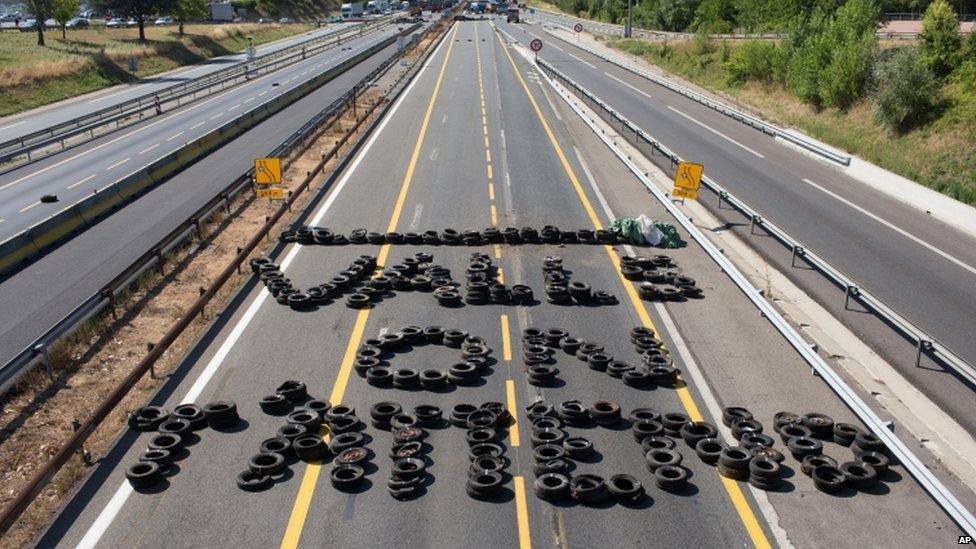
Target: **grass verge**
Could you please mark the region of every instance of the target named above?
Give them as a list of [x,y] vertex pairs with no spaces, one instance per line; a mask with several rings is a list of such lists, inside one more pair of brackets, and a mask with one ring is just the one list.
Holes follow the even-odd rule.
[[711,41],[708,45],[691,41],[653,42],[635,39],[609,39],[607,45],[631,54],[708,90],[719,93],[742,107],[778,124],[796,128],[811,136],[970,205],[976,205],[976,94],[955,83],[949,83],[942,87],[942,99],[927,123],[903,135],[891,135],[875,120],[873,106],[864,100],[847,111],[832,109],[817,111],[801,101],[777,84],[750,83],[742,86],[731,84],[726,80],[725,61],[738,44]]
[[[215,25],[186,25],[186,35],[180,39],[175,27],[146,28],[147,42],[138,42],[138,29],[110,29],[100,28],[69,30],[66,39],[62,39],[60,31],[50,30],[45,35],[47,46],[37,46],[35,33],[0,32],[0,116],[8,115],[203,61],[210,58],[240,52],[246,47],[248,35],[258,45],[306,32],[315,26],[310,24],[264,25],[253,24]],[[131,56],[138,60],[138,71],[128,71],[128,60]]]

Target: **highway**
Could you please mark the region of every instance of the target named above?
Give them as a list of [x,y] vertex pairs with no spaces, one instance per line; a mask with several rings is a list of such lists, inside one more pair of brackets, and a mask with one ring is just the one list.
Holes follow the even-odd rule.
[[[0,283],[0,306],[6,313],[0,316],[0,361],[6,363],[77,306],[100,289],[253,164],[253,159],[266,154],[395,52],[393,44],[229,143],[217,154],[205,158],[33,262]],[[169,131],[190,131],[189,126],[202,123],[206,125],[220,123],[220,118],[210,122],[210,117],[193,110],[175,120],[181,123]],[[272,88],[270,76],[254,82],[256,94],[298,84],[298,80]],[[321,59],[308,59],[313,65],[355,52],[339,50]],[[158,149],[175,145],[165,141],[167,134],[152,133],[159,144]],[[363,47],[378,36],[371,36],[352,45]],[[133,150],[129,139],[113,144]],[[120,172],[128,166],[123,165],[104,173]],[[323,67],[299,79],[305,79],[327,67]],[[240,96],[233,95],[216,99],[222,101]],[[72,155],[92,150],[79,148]],[[49,164],[41,164],[32,169],[43,169]],[[297,76],[306,69],[299,64]],[[84,156],[72,162],[88,161]],[[139,145],[139,151],[150,145]],[[101,141],[90,144],[95,148]],[[155,149],[146,154],[159,152]]]
[[[555,405],[570,399],[616,401],[626,413],[641,406],[720,423],[721,406],[746,405],[769,427],[778,410],[821,411],[848,423],[855,419],[695,245],[666,252],[705,290],[705,298],[666,305],[644,303],[617,269],[618,255],[633,253],[625,246],[562,245],[434,246],[396,245],[278,246],[276,260],[296,286],[319,284],[363,253],[376,255],[382,267],[423,250],[461,279],[471,253],[488,253],[507,285],[526,283],[543,297],[542,260],[548,255],[560,255],[573,278],[617,295],[619,304],[598,306],[494,305],[441,308],[427,292],[399,292],[359,312],[344,306],[342,299],[302,314],[280,305],[254,279],[243,287],[152,402],[170,408],[182,402],[235,401],[243,420],[230,430],[204,430],[171,475],[153,489],[134,492],[123,474],[144,448],[149,434],[125,433],[36,544],[45,547],[128,547],[164,543],[170,547],[229,546],[264,547],[493,547],[836,546],[954,544],[957,529],[899,468],[869,492],[829,496],[816,490],[789,456],[790,475],[781,489],[767,494],[719,476],[680,441],[678,447],[692,475],[689,487],[675,494],[656,488],[627,426],[568,428],[572,435],[590,437],[598,453],[576,464],[575,473],[632,474],[643,482],[650,497],[633,506],[550,504],[533,495],[531,431],[522,408],[540,398]],[[505,46],[488,22],[462,22],[453,29],[335,185],[297,221],[349,234],[353,229],[410,232],[554,225],[565,230],[606,226],[615,215],[666,215],[553,94],[519,53]],[[234,478],[261,444],[284,423],[260,411],[258,400],[287,379],[303,380],[313,397],[351,406],[366,421],[372,404],[396,400],[406,409],[429,403],[448,411],[457,403],[503,402],[517,420],[502,440],[509,465],[502,492],[489,502],[471,499],[463,491],[469,462],[463,430],[453,427],[430,429],[427,439],[428,478],[419,498],[398,502],[386,492],[391,434],[368,426],[364,432],[373,456],[364,485],[351,495],[334,489],[327,478],[332,465],[292,463],[270,489],[252,494],[238,489]],[[409,325],[459,328],[484,338],[493,351],[491,364],[479,384],[437,392],[376,388],[350,370],[360,341]],[[581,338],[600,342],[620,360],[636,361],[628,333],[636,325],[656,328],[685,380],[674,388],[635,389],[557,350],[558,382],[544,389],[527,384],[519,336],[526,327],[561,328]],[[446,368],[458,359],[456,350],[422,344],[389,359],[393,368]],[[831,443],[828,452],[846,461],[850,452]]]
[[[304,82],[397,33],[397,26],[388,27],[284,68],[138,124],[5,173],[0,178],[0,241],[8,239],[50,216],[179,149],[188,143],[218,128],[299,86]],[[54,203],[42,203],[39,198],[46,194],[58,195],[59,201]]]
[[[832,164],[808,156],[730,118],[608,62],[546,32],[535,25],[510,25],[499,21],[499,27],[524,43],[538,36],[545,44],[539,55],[686,160],[704,164],[707,175],[799,241],[972,364],[976,364],[976,341],[971,336],[976,310],[976,238],[939,221],[920,210],[895,200],[844,174]],[[912,382],[971,432],[976,432],[976,399],[971,398],[974,389],[935,365],[915,368],[913,347],[871,315],[845,310],[843,297],[838,298],[836,289],[809,268],[791,269],[789,252],[771,238],[751,236],[748,223],[717,207],[716,197],[704,195],[703,203],[735,232],[823,304]]]
[[[0,142],[11,140],[124,102],[190,80],[204,76],[246,60],[246,54],[242,52],[230,55],[215,57],[200,63],[138,80],[128,84],[116,86],[28,111],[0,118]],[[355,26],[355,24],[343,23],[328,25],[305,33],[255,47],[256,57],[285,49],[294,45],[336,32],[341,29]]]

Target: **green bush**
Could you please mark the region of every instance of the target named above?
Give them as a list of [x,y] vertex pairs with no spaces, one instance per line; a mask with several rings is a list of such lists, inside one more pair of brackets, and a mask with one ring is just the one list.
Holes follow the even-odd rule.
[[774,79],[776,60],[779,56],[777,46],[771,41],[751,40],[745,42],[735,49],[726,64],[727,81],[731,84],[740,84],[750,81],[758,81],[770,84]]
[[903,133],[923,121],[938,97],[939,87],[933,73],[914,47],[903,47],[894,52],[889,58],[878,63],[874,71],[873,82],[874,91],[872,96],[877,120],[893,133]]
[[949,74],[955,69],[959,62],[961,43],[959,32],[960,25],[955,12],[946,0],[935,0],[926,10],[923,20],[923,29],[918,38],[921,56],[926,63],[938,77],[943,78]]

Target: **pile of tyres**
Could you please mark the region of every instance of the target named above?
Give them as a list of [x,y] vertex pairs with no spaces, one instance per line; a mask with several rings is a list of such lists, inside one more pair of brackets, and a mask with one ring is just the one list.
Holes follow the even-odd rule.
[[[371,385],[377,387],[410,390],[420,389],[434,391],[448,390],[452,386],[467,386],[479,384],[490,371],[492,350],[483,338],[471,335],[466,331],[435,326],[407,326],[398,331],[389,331],[374,338],[364,339],[357,350],[353,365],[354,370]],[[387,360],[399,353],[404,353],[422,345],[439,345],[460,350],[460,361],[454,363],[445,370],[433,368],[418,370],[408,368],[394,369],[389,366]]]
[[468,455],[470,463],[467,473],[468,478],[465,485],[466,495],[479,500],[491,500],[497,497],[502,491],[507,478],[506,470],[510,462],[505,456],[505,447],[501,442],[507,435],[507,429],[512,420],[510,413],[501,402],[485,402],[479,406],[463,403],[457,404],[451,408],[448,420],[452,426],[466,429],[466,440],[469,446]]
[[593,291],[588,283],[577,281],[572,281],[570,272],[563,269],[563,259],[558,256],[548,256],[544,258],[543,269],[547,302],[552,304],[563,305],[588,305],[592,304],[613,305],[619,303],[614,295],[604,290]]
[[427,429],[440,427],[443,422],[441,409],[432,405],[421,405],[414,408],[413,413],[405,412],[399,403],[386,401],[375,404],[370,411],[370,420],[373,427],[391,433],[393,442],[388,456],[393,460],[390,476],[387,483],[388,493],[395,499],[406,500],[420,497],[432,478],[426,471],[428,465],[427,446],[423,441],[427,438]]
[[699,298],[703,296],[702,290],[693,278],[683,275],[672,258],[668,255],[660,254],[649,258],[640,256],[621,256],[620,261],[621,272],[625,279],[636,282],[643,281],[638,287],[638,294],[641,299],[649,301],[659,300],[668,301],[678,301],[690,298]]
[[247,469],[238,475],[237,482],[241,490],[254,491],[266,489],[282,476],[289,464],[299,460],[308,463],[321,463],[332,459],[332,466],[329,473],[330,482],[336,489],[354,492],[366,476],[364,466],[372,456],[363,432],[365,425],[357,416],[354,408],[341,404],[333,405],[324,401],[310,398],[304,382],[290,380],[281,384],[273,393],[262,398],[260,408],[269,415],[284,417],[285,421],[274,436],[261,442],[258,453],[249,460]]
[[218,430],[230,428],[236,425],[240,420],[235,403],[227,401],[215,401],[201,407],[191,403],[182,404],[174,408],[172,412],[157,406],[143,406],[131,412],[128,417],[128,424],[131,429],[143,432],[155,432],[148,442],[146,451],[141,454],[137,462],[127,469],[126,478],[133,487],[139,489],[147,489],[159,484],[174,468],[174,461],[182,458],[190,444],[199,438],[194,433],[208,427]]
[[331,302],[347,294],[346,305],[355,308],[363,308],[387,294],[389,290],[389,279],[383,278],[379,280],[370,278],[376,268],[377,258],[371,255],[361,255],[350,264],[348,268],[340,272],[326,282],[303,291],[294,287],[290,279],[285,276],[280,267],[267,258],[252,258],[249,263],[253,272],[280,304],[286,305],[296,310],[308,310]]
[[601,229],[582,229],[565,231],[550,225],[546,225],[540,229],[529,227],[509,227],[502,229],[493,226],[482,230],[458,230],[450,227],[441,231],[428,230],[421,233],[411,232],[375,232],[360,228],[352,231],[347,235],[324,228],[307,226],[285,229],[278,238],[283,242],[295,242],[305,245],[346,245],[350,244],[397,245],[425,245],[474,246],[490,244],[507,244],[511,245],[532,244],[591,244],[595,245],[620,244],[634,244],[615,230]]
[[[471,256],[465,273],[466,278],[464,303],[472,305],[505,304],[528,305],[534,303],[534,295],[532,289],[525,285],[513,285],[510,289],[498,280],[497,271],[490,258],[487,254],[475,252]],[[434,292],[440,305],[451,307],[459,306],[461,300],[460,293],[454,288],[440,288]]]
[[[532,427],[531,443],[533,447],[533,472],[536,477],[532,487],[535,495],[541,499],[552,502],[574,501],[583,504],[593,505],[605,503],[611,498],[624,505],[636,505],[646,498],[646,491],[640,480],[631,475],[622,473],[613,475],[607,479],[599,475],[588,473],[573,474],[576,467],[570,462],[583,463],[591,461],[595,450],[592,442],[584,437],[570,435],[563,427],[569,426],[582,427],[592,424],[608,427],[613,427],[622,421],[620,405],[609,401],[598,401],[588,407],[576,400],[567,401],[557,407],[539,400],[527,406],[525,413]],[[678,491],[681,487],[674,482],[657,482],[661,488]]]
[[523,361],[529,384],[546,387],[554,382],[560,370],[555,366],[557,349],[584,362],[591,370],[603,372],[622,381],[626,385],[637,388],[648,388],[653,386],[675,387],[679,373],[661,340],[656,338],[653,329],[638,326],[630,331],[630,339],[641,359],[639,365],[616,359],[606,352],[602,344],[574,337],[566,330],[559,328],[543,329],[529,326],[521,333]]

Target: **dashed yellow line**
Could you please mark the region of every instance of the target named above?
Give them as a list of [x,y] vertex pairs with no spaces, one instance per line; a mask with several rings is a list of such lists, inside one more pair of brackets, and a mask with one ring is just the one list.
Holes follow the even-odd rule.
[[519,539],[519,549],[531,549],[531,538],[529,532],[529,527],[524,480],[522,476],[515,476],[513,482],[514,485]]
[[515,385],[513,380],[509,379],[506,382],[506,391],[507,407],[510,413],[512,419],[508,430],[509,434],[510,444],[513,448],[520,446],[520,439],[518,418],[519,412],[516,401]]
[[490,163],[491,161],[491,153],[490,149],[486,148],[486,161]]
[[[292,549],[298,546],[321,469],[323,464],[310,463],[306,468],[280,547],[284,549]],[[445,71],[453,49],[453,41],[451,36],[448,40],[448,47],[430,98],[401,187],[390,221],[388,231],[395,230],[420,154],[435,102],[438,96]],[[332,404],[341,403],[349,379],[357,348],[362,338],[369,315],[369,309],[359,310],[330,398]],[[391,245],[387,244],[382,247],[377,259],[378,273],[384,264]],[[457,34],[457,25],[452,31]]]
[[505,282],[504,271],[502,267],[498,267],[497,270],[497,279],[499,283],[504,284]]
[[[487,167],[487,177],[489,181],[493,179],[493,174],[492,165],[488,163]],[[493,187],[491,183],[489,183],[489,196],[490,200],[494,200],[494,192]]]
[[[489,180],[488,189],[489,199],[494,201],[495,197],[495,192],[493,183]],[[489,165],[489,179],[491,179],[491,170]]]
[[[502,48],[509,61],[514,73],[524,90],[561,164],[593,226],[597,229],[603,229],[602,225],[580,182],[518,68],[507,47]],[[745,497],[738,483],[729,481],[723,478],[722,482],[738,515],[755,547],[765,549],[771,546],[751,507]],[[619,259],[612,246],[604,246],[610,260],[631,301],[633,307],[644,326],[651,328],[658,332],[638,295],[634,285],[624,278],[619,267]],[[685,386],[677,389],[677,393],[690,418],[694,421],[701,421],[702,416],[689,390]]]
[[512,361],[512,353],[510,331],[508,316],[503,313],[500,317],[503,352],[503,359],[507,361]]
[[493,225],[497,225],[497,210],[494,204],[490,204],[490,209],[491,221]]

